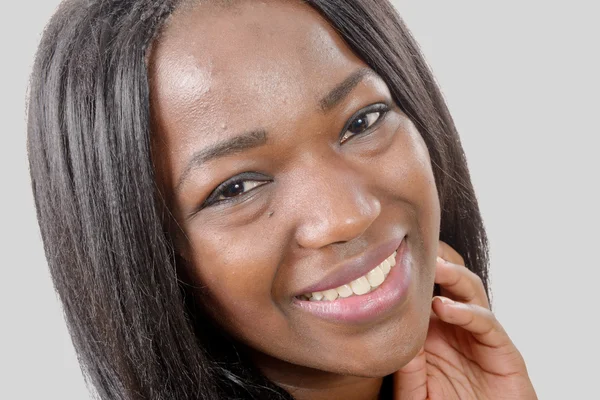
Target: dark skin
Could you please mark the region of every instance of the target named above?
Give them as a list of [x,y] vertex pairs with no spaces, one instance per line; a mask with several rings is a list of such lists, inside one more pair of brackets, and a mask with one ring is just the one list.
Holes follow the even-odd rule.
[[[179,252],[205,306],[218,324],[245,346],[265,375],[300,399],[376,399],[384,376],[395,373],[398,398],[418,398],[411,395],[429,391],[427,345],[434,279],[445,287],[452,278],[465,275],[478,285],[464,266],[449,272],[435,260],[439,253],[455,261],[459,255],[439,242],[440,209],[428,151],[417,129],[392,100],[387,84],[355,55],[318,12],[298,2],[235,2],[226,7],[203,4],[185,7],[174,14],[159,42],[155,43],[149,60],[155,139],[154,156],[160,181],[178,225],[175,235]],[[359,257],[402,231],[414,261],[408,299],[369,323],[351,324],[323,320],[294,306],[294,296],[303,288],[316,283],[347,260]],[[432,309],[444,323],[476,311],[454,311],[457,305],[445,305],[436,299]],[[456,382],[452,375],[462,373],[440,365],[439,375],[449,377],[443,388]],[[443,294],[461,300],[464,290],[451,286]],[[450,341],[435,348],[442,356],[456,350]],[[502,353],[494,354],[491,363],[495,365]],[[477,292],[477,301],[482,302],[483,292]],[[481,376],[474,371],[467,380]],[[490,312],[480,318],[494,319]]]

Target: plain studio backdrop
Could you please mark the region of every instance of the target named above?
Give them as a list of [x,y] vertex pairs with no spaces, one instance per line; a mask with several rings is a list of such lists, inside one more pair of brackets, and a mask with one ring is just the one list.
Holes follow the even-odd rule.
[[[394,2],[422,48],[438,80],[460,132],[491,244],[492,287],[494,311],[524,356],[540,399],[576,399],[596,396],[600,357],[600,337],[597,287],[600,214],[598,139],[600,135],[600,25],[597,20],[597,1],[506,1],[500,2],[399,0]],[[25,147],[25,94],[34,54],[43,27],[60,1],[56,0],[6,1],[3,7],[5,19],[0,27],[2,45],[1,80],[2,130],[0,139],[2,191],[1,201],[0,356],[0,399],[89,399],[47,270],[31,195]]]

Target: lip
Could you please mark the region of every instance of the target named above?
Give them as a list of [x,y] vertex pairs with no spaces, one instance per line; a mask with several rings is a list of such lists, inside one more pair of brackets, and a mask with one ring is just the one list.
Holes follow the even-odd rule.
[[346,262],[334,270],[334,272],[326,276],[317,283],[303,289],[294,296],[299,296],[325,290],[334,289],[345,284],[348,284],[354,280],[360,278],[379,265],[401,246],[401,244],[405,239],[405,235],[400,239],[395,239],[387,242],[371,251],[365,253],[360,256]]
[[351,296],[347,298],[341,298],[331,301],[307,301],[295,297],[293,303],[299,308],[320,318],[334,322],[351,323],[363,323],[372,321],[396,306],[404,303],[407,298],[411,280],[411,256],[406,240],[402,240],[396,254],[396,265],[392,267],[389,274],[383,284],[373,291],[361,296]]

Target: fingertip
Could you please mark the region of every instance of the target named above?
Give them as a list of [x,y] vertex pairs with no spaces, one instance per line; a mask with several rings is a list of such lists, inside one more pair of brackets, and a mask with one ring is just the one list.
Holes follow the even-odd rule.
[[435,283],[446,285],[457,280],[456,275],[452,268],[451,269],[451,265],[445,261],[442,263],[436,263],[434,278]]
[[432,300],[432,306],[433,310],[436,314],[440,314],[440,312],[450,306],[454,305],[456,303],[453,300],[444,296],[435,296]]
[[436,283],[439,283],[438,280],[444,281],[444,282],[454,278],[455,272],[453,268],[451,263],[443,259],[438,257],[436,261],[435,268],[435,279]]
[[439,317],[446,322],[452,322],[456,317],[456,313],[463,308],[463,303],[458,302],[444,296],[434,296],[432,303],[432,309],[435,314]]
[[455,303],[454,300],[444,296],[434,296],[433,301],[437,300],[436,299],[443,304],[446,305]]

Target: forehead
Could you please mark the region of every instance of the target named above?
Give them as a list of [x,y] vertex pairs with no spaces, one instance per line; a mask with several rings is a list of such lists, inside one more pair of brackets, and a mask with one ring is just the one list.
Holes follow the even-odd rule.
[[324,89],[352,70],[352,64],[361,63],[324,19],[308,5],[293,1],[241,1],[225,7],[201,3],[193,7],[187,7],[175,14],[153,53],[151,64],[154,98],[161,102],[161,114],[175,114],[185,107],[210,108],[212,112],[224,109],[263,105],[273,101],[284,102],[296,94],[304,100],[316,102],[318,94],[314,89]]
[[280,127],[283,116],[289,122],[297,115],[317,110],[320,97],[356,69],[365,65],[350,49],[325,19],[314,9],[300,1],[237,1],[227,6],[202,2],[176,11],[153,50],[150,59],[150,74],[153,114],[159,126],[160,140],[181,158],[202,143],[208,144],[228,135],[257,127],[268,129],[276,122]]

